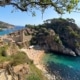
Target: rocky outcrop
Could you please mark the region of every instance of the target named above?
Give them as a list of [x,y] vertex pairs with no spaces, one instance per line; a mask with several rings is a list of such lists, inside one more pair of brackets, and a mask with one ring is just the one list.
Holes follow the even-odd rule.
[[[63,45],[61,40],[60,39],[58,35],[56,38],[56,35],[48,35],[46,36],[42,34],[43,35],[38,35],[37,33],[37,38],[34,37],[32,41],[30,41],[34,43],[32,44],[36,43],[34,44],[38,44],[46,50],[49,51],[55,52],[59,54],[61,53],[62,54],[69,55],[76,56],[75,52],[69,48],[67,48]],[[54,34],[55,34],[55,33],[54,32]],[[57,37],[58,37],[58,38],[57,39]],[[34,41],[34,39],[35,39],[35,40]]]
[[24,30],[20,30],[13,33],[9,33],[11,34],[7,35],[7,38],[5,38],[6,42],[7,40],[10,45],[10,41],[12,43],[16,43],[20,48],[25,47],[29,47],[29,41],[31,40],[32,36],[32,34],[30,33],[28,33],[28,29],[22,29]]
[[6,55],[9,55],[7,56],[12,55],[18,54],[17,53],[19,49],[15,42],[11,42],[10,41],[9,46],[6,51]]
[[46,23],[42,25],[38,26],[36,27],[38,27],[36,31],[36,28],[34,28],[33,37],[31,41],[31,44],[37,45],[35,44],[39,45],[49,51],[51,51],[55,52],[59,54],[71,55],[72,56],[78,56],[76,55],[80,56],[80,30],[77,25],[73,22],[63,19],[59,18],[61,19],[53,19],[52,18],[51,23]]
[[26,80],[24,78],[27,73],[28,75],[29,69],[29,68],[27,64],[25,63],[26,64],[21,64],[13,67],[8,64],[5,68],[0,69],[0,80]]
[[7,61],[3,63],[0,63],[0,69],[5,69],[10,63],[10,61]]
[[72,56],[76,56],[75,52],[70,49],[63,47],[62,53],[65,54],[71,55]]

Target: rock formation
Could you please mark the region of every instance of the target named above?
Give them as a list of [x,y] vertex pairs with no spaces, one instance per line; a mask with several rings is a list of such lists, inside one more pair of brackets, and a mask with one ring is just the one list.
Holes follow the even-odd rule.
[[[15,66],[13,67],[8,64],[7,64],[5,68],[1,69],[0,70],[0,80],[24,80],[24,76],[28,74],[29,70],[29,68],[27,64],[25,63],[26,64],[21,64],[17,66]],[[4,64],[5,64],[5,63],[4,62]]]
[[31,44],[37,45],[36,44],[41,46],[45,48],[46,50],[55,52],[59,54],[62,54],[75,56],[79,55],[80,57],[80,28],[78,28],[78,26],[73,22],[69,21],[65,19],[59,18],[61,19],[52,19],[50,23],[46,23],[42,25],[37,26],[33,28],[32,26],[32,29],[34,29],[33,36],[32,41],[31,39]]

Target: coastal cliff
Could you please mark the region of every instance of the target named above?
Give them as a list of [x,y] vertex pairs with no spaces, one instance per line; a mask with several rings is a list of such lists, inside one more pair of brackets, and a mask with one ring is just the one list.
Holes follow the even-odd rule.
[[44,21],[44,24],[35,26],[36,25],[25,25],[28,27],[26,27],[22,30],[9,34],[7,39],[11,38],[9,39],[13,41],[17,44],[17,45],[21,47],[24,46],[29,47],[31,45],[38,45],[40,46],[47,51],[52,52],[54,52],[58,54],[62,54],[74,56],[80,56],[80,28],[78,27],[73,19],[67,19],[57,18],[59,19],[55,18],[57,19],[51,19]]
[[75,23],[73,19],[66,19],[58,18],[60,19],[56,19],[46,20],[44,24],[36,26],[32,26],[32,28],[29,24],[29,29],[26,30],[30,31],[26,33],[33,35],[33,37],[30,42],[31,42],[32,45],[38,45],[42,47],[48,51],[54,52],[60,54],[70,55],[73,56],[78,56],[76,55],[80,56],[80,29]]

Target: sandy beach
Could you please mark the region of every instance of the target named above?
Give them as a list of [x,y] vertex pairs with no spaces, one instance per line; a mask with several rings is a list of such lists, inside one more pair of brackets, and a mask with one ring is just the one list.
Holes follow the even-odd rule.
[[33,60],[34,63],[36,67],[42,71],[44,75],[44,76],[48,78],[48,80],[56,80],[54,75],[52,76],[48,73],[42,61],[43,56],[45,55],[45,51],[43,50],[38,50],[31,48],[33,49],[21,49],[21,51],[25,52],[31,60]]
[[25,52],[31,60],[33,60],[34,63],[37,68],[43,71],[46,71],[42,61],[42,57],[43,57],[45,53],[44,50],[38,50],[31,48],[33,49],[29,49],[25,48],[27,49],[21,49],[21,51]]

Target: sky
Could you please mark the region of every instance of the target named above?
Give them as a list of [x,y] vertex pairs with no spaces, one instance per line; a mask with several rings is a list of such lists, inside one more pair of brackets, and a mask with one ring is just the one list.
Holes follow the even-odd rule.
[[[49,8],[44,12],[43,17],[42,19],[42,15],[41,11],[37,10],[36,12],[36,16],[34,18],[30,12],[21,12],[20,10],[16,10],[16,12],[12,6],[6,6],[4,7],[0,7],[0,21],[2,21],[15,25],[26,26],[24,25],[29,24],[36,25],[44,23],[42,22],[48,19],[57,18],[58,18],[62,15],[57,14],[52,8]],[[73,13],[68,14],[70,13],[66,13],[61,17],[66,18],[73,18],[78,26],[80,26],[80,13],[72,12]],[[14,11],[12,14],[13,9]]]

